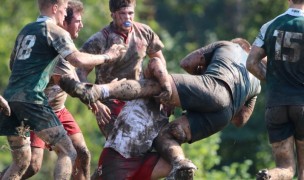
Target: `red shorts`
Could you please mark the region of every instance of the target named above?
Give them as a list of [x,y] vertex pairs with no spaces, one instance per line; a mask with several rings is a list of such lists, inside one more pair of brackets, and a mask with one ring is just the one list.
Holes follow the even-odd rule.
[[147,153],[144,157],[125,158],[117,152],[111,148],[104,148],[100,157],[98,165],[98,180],[111,180],[115,179],[134,180],[150,180],[152,172],[160,157],[158,153],[155,152]]
[[[78,125],[70,112],[65,108],[62,109],[62,110],[55,112],[55,113],[67,132],[68,135],[72,135],[78,133],[82,132],[81,131]],[[31,146],[33,147],[42,148],[46,148],[45,142],[41,139],[40,139],[32,130],[30,134]]]

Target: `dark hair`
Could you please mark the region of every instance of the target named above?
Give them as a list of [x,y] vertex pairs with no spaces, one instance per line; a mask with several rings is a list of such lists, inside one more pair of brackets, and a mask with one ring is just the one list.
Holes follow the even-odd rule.
[[136,0],[109,0],[109,7],[111,12],[114,12],[120,9],[120,8],[127,7],[133,5],[135,6],[136,4]]
[[303,4],[304,2],[304,0],[293,0],[291,1],[295,4]]
[[67,16],[65,18],[65,22],[66,20],[67,24],[70,24],[73,18],[74,14],[74,12],[83,12],[83,3],[81,1],[77,0],[69,0],[67,10]]

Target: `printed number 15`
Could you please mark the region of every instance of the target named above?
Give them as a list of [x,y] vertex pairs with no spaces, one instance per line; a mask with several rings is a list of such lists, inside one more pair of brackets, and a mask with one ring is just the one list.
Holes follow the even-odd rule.
[[[296,40],[302,40],[302,38],[303,34],[301,33],[290,32],[286,32],[278,30],[275,30],[274,32],[274,36],[276,36],[275,53],[275,60],[278,60],[292,62],[296,62],[300,60],[301,46],[299,42],[295,41]],[[282,48],[288,48],[291,50],[283,53],[282,52]]]

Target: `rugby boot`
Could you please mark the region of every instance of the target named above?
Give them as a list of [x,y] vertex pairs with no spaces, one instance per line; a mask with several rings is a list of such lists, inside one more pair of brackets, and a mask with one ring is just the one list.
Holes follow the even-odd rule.
[[270,177],[269,173],[267,169],[263,169],[259,171],[256,175],[256,180],[270,180],[271,179],[271,175]]
[[174,163],[173,168],[170,173],[167,177],[166,180],[193,180],[194,174],[194,173],[198,168],[193,164],[191,160],[185,159],[179,161]]

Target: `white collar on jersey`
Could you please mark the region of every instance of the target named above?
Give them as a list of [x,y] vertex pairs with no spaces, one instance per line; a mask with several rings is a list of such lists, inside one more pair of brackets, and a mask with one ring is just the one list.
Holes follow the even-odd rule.
[[289,8],[285,13],[293,16],[304,16],[304,11],[300,9],[293,8]]
[[41,15],[37,18],[36,22],[43,22],[49,20],[53,21],[53,19],[47,16],[43,16]]

